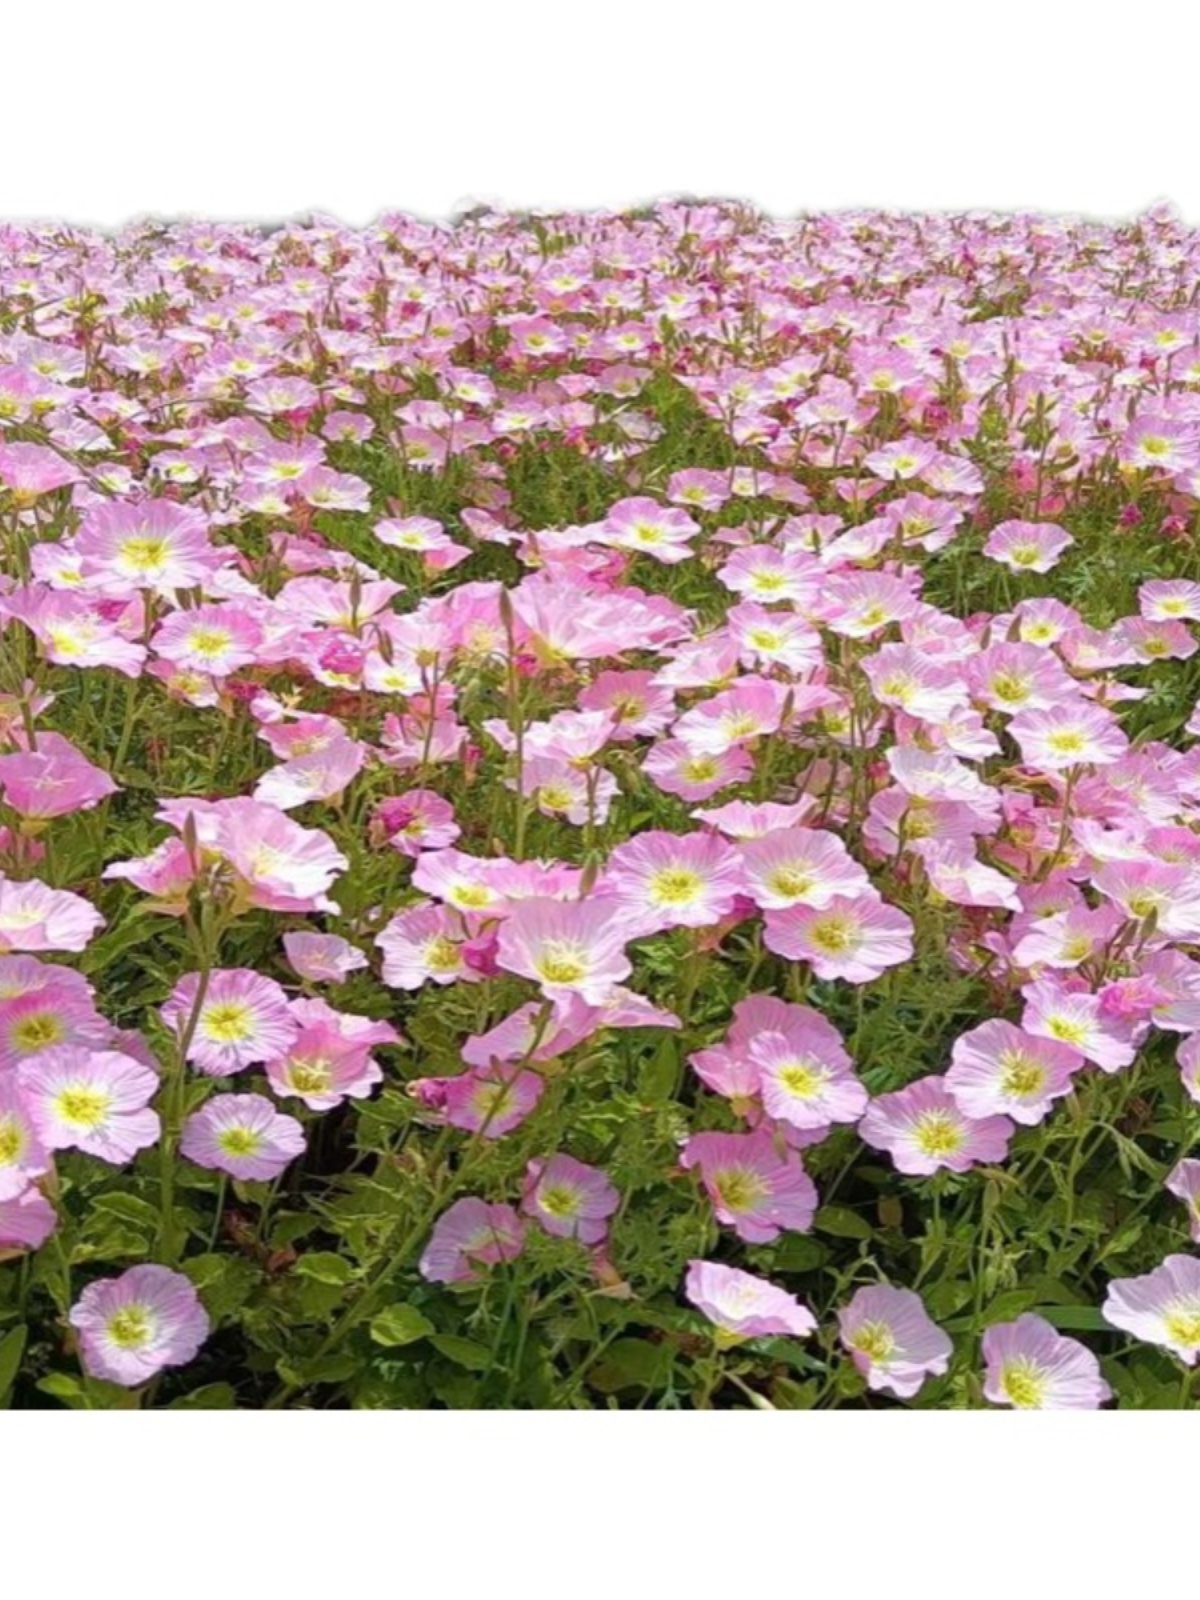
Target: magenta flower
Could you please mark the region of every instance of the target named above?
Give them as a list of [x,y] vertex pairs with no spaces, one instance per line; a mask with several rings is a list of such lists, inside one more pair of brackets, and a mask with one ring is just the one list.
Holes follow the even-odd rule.
[[278,982],[248,969],[213,970],[196,1015],[196,1004],[200,989],[200,974],[190,973],[178,982],[160,1012],[164,1024],[182,1040],[187,1037],[187,1059],[203,1073],[217,1077],[230,1076],[254,1064],[276,1059],[287,1053],[299,1028],[289,1009],[287,997]]
[[810,1228],[817,1204],[817,1192],[798,1155],[791,1151],[780,1152],[769,1132],[760,1131],[744,1134],[704,1132],[691,1135],[680,1159],[684,1169],[697,1168],[718,1220],[732,1226],[741,1238],[753,1243],[770,1243],[784,1230],[804,1232]]
[[1200,1359],[1200,1258],[1173,1253],[1148,1274],[1110,1282],[1102,1309],[1104,1317],[1111,1325],[1147,1342],[1165,1347],[1190,1367]]
[[87,1286],[67,1317],[78,1333],[82,1365],[90,1375],[130,1388],[145,1384],[166,1368],[185,1365],[194,1358],[209,1333],[210,1321],[189,1278],[160,1265],[146,1264],[133,1267],[116,1278],[101,1279]]
[[491,1205],[477,1197],[464,1197],[453,1204],[438,1220],[419,1262],[419,1271],[428,1281],[443,1283],[466,1283],[477,1281],[479,1267],[515,1259],[524,1248],[525,1236],[524,1225],[512,1207],[506,1204]]
[[40,1053],[18,1069],[17,1081],[42,1144],[49,1150],[76,1148],[112,1164],[123,1165],[140,1150],[154,1144],[161,1134],[159,1117],[148,1105],[160,1086],[157,1074],[139,1061],[117,1051],[95,1051],[75,1046],[56,1046]]
[[888,1152],[900,1173],[928,1176],[942,1168],[963,1173],[978,1162],[993,1163],[1005,1160],[1014,1127],[1008,1117],[995,1114],[976,1119],[965,1114],[947,1091],[947,1079],[929,1075],[896,1092],[884,1094],[873,1100],[859,1125],[859,1135],[870,1147]]
[[200,1166],[220,1170],[240,1180],[271,1181],[307,1148],[303,1127],[295,1118],[278,1112],[271,1101],[257,1094],[217,1094],[185,1120],[180,1143],[180,1154]]
[[983,1335],[982,1350],[986,1365],[984,1393],[989,1402],[1025,1410],[1096,1410],[1112,1398],[1112,1391],[1101,1376],[1098,1360],[1082,1343],[1062,1336],[1042,1317],[1026,1313],[1011,1322],[991,1325]]
[[716,1262],[695,1259],[689,1262],[684,1292],[689,1302],[703,1313],[718,1329],[718,1343],[729,1346],[746,1339],[780,1336],[804,1337],[816,1330],[817,1324],[811,1312],[792,1295],[766,1280],[745,1271]]
[[950,1338],[930,1319],[918,1294],[882,1284],[858,1289],[846,1307],[837,1314],[841,1341],[872,1390],[886,1390],[905,1400],[919,1392],[927,1377],[945,1374],[953,1349]]
[[604,1240],[608,1231],[608,1221],[620,1204],[619,1192],[603,1170],[578,1161],[569,1155],[558,1153],[544,1160],[538,1159],[529,1162],[523,1182],[521,1209],[548,1233],[558,1237],[575,1238],[585,1245],[596,1245]]

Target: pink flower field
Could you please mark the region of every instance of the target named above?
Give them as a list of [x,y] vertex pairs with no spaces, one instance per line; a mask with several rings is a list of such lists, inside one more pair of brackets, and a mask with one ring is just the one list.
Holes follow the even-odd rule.
[[1121,226],[1027,215],[842,212],[775,221],[742,204],[677,201],[622,213],[472,212],[453,222],[138,223],[111,235],[67,225],[0,225],[0,1408],[1200,1410],[1200,236],[1163,205]]

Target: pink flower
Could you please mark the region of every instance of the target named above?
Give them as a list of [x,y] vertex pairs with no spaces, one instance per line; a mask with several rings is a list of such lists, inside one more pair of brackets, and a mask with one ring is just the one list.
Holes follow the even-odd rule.
[[882,1284],[858,1289],[846,1307],[837,1314],[841,1341],[872,1390],[886,1390],[903,1399],[914,1397],[928,1377],[946,1373],[953,1348],[950,1338],[930,1319],[918,1294]]
[[832,833],[816,829],[785,827],[745,841],[740,847],[747,878],[747,892],[764,911],[782,910],[795,905],[827,907],[833,899],[853,900],[863,895],[869,886],[866,871],[852,859],[841,840]]
[[1110,1282],[1102,1309],[1104,1317],[1110,1324],[1143,1340],[1167,1348],[1190,1368],[1200,1359],[1200,1258],[1172,1253],[1151,1273]]
[[179,981],[160,1011],[164,1024],[181,1039],[192,1029],[187,1041],[187,1059],[203,1073],[218,1077],[230,1076],[251,1065],[275,1059],[286,1053],[297,1033],[297,1025],[289,1009],[286,994],[277,982],[248,969],[226,969],[212,971],[193,1028],[192,1020],[199,992],[200,974],[191,973]]
[[630,975],[632,968],[623,948],[632,934],[618,908],[597,899],[571,902],[535,897],[519,902],[500,926],[497,960],[500,968],[537,981],[546,997],[559,1003],[575,993],[592,1005],[603,1005],[617,985]]
[[821,908],[798,904],[783,910],[770,910],[765,914],[763,939],[767,948],[791,960],[806,960],[818,977],[862,984],[874,980],[887,968],[908,961],[913,953],[911,918],[872,892],[851,899],[836,894]]
[[1052,1110],[1053,1101],[1071,1092],[1074,1074],[1085,1064],[1082,1054],[1067,1045],[1027,1032],[1003,1020],[992,1020],[973,1028],[956,1040],[952,1052],[952,1064],[945,1077],[945,1088],[963,1113],[974,1120],[998,1114],[1010,1116],[1017,1123],[1034,1126]]
[[537,1072],[488,1065],[472,1069],[455,1077],[426,1081],[438,1084],[440,1104],[449,1125],[490,1138],[499,1138],[521,1124],[535,1108],[544,1090],[544,1081]]
[[132,587],[151,590],[163,596],[204,584],[222,557],[210,545],[205,519],[197,508],[168,500],[144,500],[139,503],[113,502],[93,506],[86,515],[75,542],[86,575],[119,592]]
[[184,800],[164,801],[157,815],[182,831],[189,814],[193,816],[199,843],[227,861],[239,879],[239,892],[248,906],[284,912],[337,911],[337,907],[325,894],[335,877],[350,864],[324,831],[302,827],[274,806],[248,798],[238,797],[213,803]]
[[0,791],[6,804],[23,817],[44,820],[92,808],[119,788],[108,774],[88,761],[68,740],[53,732],[39,733],[36,749],[0,756]]
[[521,1209],[552,1236],[577,1239],[588,1247],[602,1242],[608,1233],[608,1221],[620,1204],[620,1194],[605,1172],[559,1152],[545,1160],[539,1159],[529,1161],[523,1182]]
[[665,507],[646,497],[634,497],[621,500],[611,508],[602,526],[603,532],[615,547],[653,556],[658,561],[673,565],[687,559],[692,553],[688,541],[700,532],[699,526],[679,508]]
[[303,1128],[295,1118],[278,1112],[271,1101],[257,1094],[216,1094],[186,1120],[180,1141],[180,1154],[200,1166],[220,1170],[238,1179],[271,1181],[307,1148]]
[[188,1364],[195,1356],[209,1333],[211,1323],[189,1278],[160,1265],[146,1264],[131,1268],[117,1277],[98,1280],[87,1286],[67,1317],[79,1335],[81,1361],[89,1375],[132,1388],[145,1384],[166,1368]]
[[1065,1044],[1108,1073],[1119,1071],[1133,1061],[1136,1051],[1132,1029],[1128,1023],[1106,1011],[1100,998],[1081,988],[1069,988],[1058,977],[1048,976],[1026,986],[1022,991],[1026,1004],[1021,1025],[1027,1032]]
[[301,978],[311,982],[340,983],[352,972],[369,966],[364,953],[340,936],[306,932],[290,932],[283,935],[283,942],[288,961]]
[[[1200,1243],[1200,1160],[1182,1158],[1174,1167],[1165,1181],[1165,1186],[1170,1193],[1183,1201],[1187,1208],[1190,1235],[1193,1242]],[[3,1138],[3,1124],[0,1120],[0,1142]],[[0,1182],[2,1182],[2,1169],[0,1169]]]
[[56,890],[35,879],[18,882],[0,877],[0,955],[15,951],[83,951],[105,920],[85,898],[65,890]]
[[1056,565],[1061,554],[1075,542],[1071,535],[1055,524],[1010,520],[1001,523],[994,528],[983,548],[983,554],[1015,571],[1043,574]]
[[455,813],[451,804],[432,790],[415,789],[381,802],[374,814],[373,822],[391,846],[406,855],[414,857],[426,850],[440,850],[454,843],[462,833],[454,819]]
[[42,1144],[49,1150],[76,1148],[112,1164],[123,1165],[140,1150],[156,1143],[161,1132],[159,1117],[148,1105],[160,1086],[156,1073],[132,1057],[117,1051],[93,1051],[75,1046],[58,1046],[42,1052],[18,1069],[17,1081]]
[[320,999],[299,999],[289,1003],[289,1012],[298,1029],[285,1054],[267,1061],[266,1072],[272,1087],[280,1095],[296,1095],[312,1110],[328,1110],[348,1098],[365,1098],[384,1075],[369,1053],[374,1046],[399,1044],[401,1036],[389,1023],[335,1010]]
[[747,1048],[747,1056],[757,1071],[759,1093],[768,1116],[803,1130],[824,1128],[831,1124],[857,1121],[867,1107],[869,1095],[855,1073],[837,1030],[818,1013],[802,1007],[792,1011],[808,1011],[808,1015],[790,1016],[781,1028],[755,1033]]
[[13,1250],[38,1250],[54,1232],[58,1221],[55,1209],[36,1186],[30,1185],[14,1197],[0,1200],[0,1251]]
[[524,1226],[512,1207],[506,1204],[490,1205],[479,1197],[464,1197],[453,1204],[438,1220],[419,1262],[419,1271],[428,1281],[443,1283],[468,1283],[478,1280],[478,1267],[515,1259],[524,1248]]
[[678,926],[699,927],[715,924],[730,914],[745,884],[738,853],[715,834],[701,832],[683,835],[651,829],[619,845],[612,852],[596,893],[607,903],[611,902],[627,921],[627,938]]
[[983,1335],[982,1350],[986,1365],[984,1393],[989,1402],[1025,1410],[1095,1410],[1112,1398],[1112,1391],[1101,1376],[1097,1359],[1081,1342],[1060,1336],[1048,1321],[1028,1312],[1011,1322],[991,1325]]
[[692,1259],[689,1263],[684,1292],[688,1301],[703,1313],[719,1330],[718,1343],[732,1345],[742,1340],[775,1336],[805,1337],[816,1330],[817,1324],[811,1312],[792,1295],[766,1280],[745,1271],[716,1262]]
[[732,747],[720,753],[700,751],[681,740],[672,739],[655,744],[642,763],[643,769],[659,789],[687,801],[702,801],[735,783],[743,781],[753,771],[753,760],[742,747]]
[[927,1176],[942,1168],[962,1173],[978,1162],[994,1163],[1004,1161],[1014,1128],[1007,1116],[991,1115],[977,1119],[965,1115],[948,1092],[945,1078],[929,1075],[896,1092],[884,1094],[874,1099],[859,1125],[859,1135],[871,1148],[888,1151],[900,1173]]
[[457,981],[478,982],[482,976],[468,965],[466,958],[466,939],[461,917],[450,908],[424,903],[397,913],[376,937],[375,944],[383,953],[382,979],[386,985],[407,990],[417,989],[429,980],[443,986]]
[[1081,699],[1065,700],[1045,710],[1026,710],[1013,717],[1009,724],[1009,731],[1020,747],[1023,761],[1042,772],[1065,771],[1084,764],[1107,765],[1119,760],[1128,748],[1128,741],[1112,712]]
[[733,1226],[740,1237],[752,1243],[770,1243],[784,1230],[806,1232],[811,1225],[817,1202],[817,1193],[797,1154],[787,1151],[780,1153],[770,1134],[761,1131],[745,1134],[706,1132],[691,1135],[680,1159],[684,1169],[697,1168],[719,1221]]
[[15,1074],[0,1075],[0,1202],[13,1200],[26,1190],[33,1179],[48,1171],[50,1160],[49,1153],[40,1136],[23,1092],[19,1088]]

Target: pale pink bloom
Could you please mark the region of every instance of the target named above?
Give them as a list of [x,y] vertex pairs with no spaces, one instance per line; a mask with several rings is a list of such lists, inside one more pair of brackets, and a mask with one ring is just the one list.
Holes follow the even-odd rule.
[[1133,921],[1140,922],[1153,915],[1155,931],[1173,939],[1194,939],[1200,932],[1200,875],[1192,865],[1173,864],[1152,860],[1118,860],[1104,863],[1091,875],[1094,887]]
[[222,969],[212,971],[196,1016],[201,977],[196,973],[187,974],[177,984],[159,1012],[166,1027],[187,1044],[187,1060],[208,1076],[221,1077],[233,1075],[249,1066],[278,1058],[288,1050],[298,1030],[284,991],[276,981],[249,969]]
[[1014,714],[1028,710],[1046,710],[1078,693],[1076,682],[1054,654],[1037,645],[1020,641],[995,645],[983,651],[966,663],[966,675],[972,698],[997,711]]
[[298,755],[263,774],[257,781],[253,793],[256,800],[277,806],[282,812],[315,801],[331,800],[341,795],[364,766],[367,750],[361,742],[344,736],[333,740],[321,749]]
[[521,1209],[528,1216],[537,1221],[546,1232],[557,1237],[575,1238],[588,1247],[601,1243],[608,1233],[608,1220],[620,1206],[620,1194],[605,1172],[561,1152],[546,1159],[535,1159],[528,1163],[523,1181]]
[[1073,969],[1096,957],[1121,926],[1121,916],[1112,905],[1093,909],[1083,906],[1036,919],[1013,947],[1013,958],[1018,966],[1029,969],[1041,966],[1064,970]]
[[625,953],[625,944],[631,936],[624,917],[616,906],[593,899],[575,903],[535,897],[517,904],[499,929],[498,966],[539,983],[546,997],[559,1002],[575,992],[590,1004],[603,1005],[614,987],[631,974],[632,967]]
[[375,524],[373,531],[381,543],[419,555],[433,571],[449,570],[471,555],[469,547],[454,542],[439,523],[423,515],[401,518],[387,518]]
[[990,1020],[959,1036],[952,1049],[952,1064],[945,1075],[945,1088],[965,1115],[977,1119],[997,1114],[1006,1115],[1022,1125],[1035,1125],[1052,1110],[1053,1101],[1071,1092],[1074,1074],[1084,1066],[1083,1056],[1069,1046],[1026,1032],[1005,1020]]
[[859,1288],[838,1315],[840,1339],[871,1390],[888,1391],[905,1400],[917,1394],[928,1376],[942,1376],[947,1370],[953,1350],[952,1341],[929,1317],[919,1296],[912,1291],[881,1284]]
[[765,913],[763,940],[767,948],[789,960],[807,960],[817,977],[859,983],[874,981],[886,968],[909,961],[913,953],[913,923],[905,913],[889,905],[872,892],[852,898],[833,896],[822,908],[802,905]]
[[1182,1042],[1177,1050],[1176,1059],[1185,1091],[1193,1101],[1200,1103],[1200,1035],[1193,1034]]
[[14,1197],[0,1200],[0,1251],[12,1249],[23,1250],[38,1250],[54,1232],[58,1222],[57,1212],[37,1187],[31,1184]]
[[352,972],[367,967],[368,961],[364,953],[340,936],[297,931],[283,934],[283,943],[288,961],[301,978],[311,982],[340,983]]
[[863,457],[863,465],[875,475],[885,480],[921,478],[926,469],[932,465],[939,453],[935,444],[915,437],[907,437],[889,443]]
[[669,689],[656,683],[654,673],[650,671],[606,671],[600,673],[578,696],[580,709],[607,713],[609,720],[609,738],[619,741],[630,741],[640,736],[655,736],[668,727],[676,713],[674,696]]
[[1110,1281],[1102,1311],[1109,1324],[1147,1342],[1165,1347],[1190,1368],[1200,1359],[1200,1258],[1173,1253],[1148,1274]]
[[641,554],[652,555],[657,561],[676,565],[693,554],[688,541],[700,532],[699,526],[683,511],[674,507],[665,507],[645,497],[634,497],[621,500],[611,507],[600,527],[606,539],[618,548]]
[[326,893],[334,878],[350,864],[324,831],[300,826],[273,805],[238,796],[201,809],[203,802],[165,801],[157,815],[181,829],[190,810],[195,817],[199,842],[225,858],[239,878],[239,891],[251,907],[280,911],[338,910]]
[[415,789],[382,801],[372,816],[372,829],[377,828],[391,847],[410,857],[415,857],[427,850],[441,850],[455,842],[461,834],[452,805],[433,790]]
[[1200,583],[1184,579],[1152,580],[1140,585],[1138,592],[1139,607],[1142,616],[1154,621],[1175,620],[1200,620]]
[[795,699],[794,691],[776,680],[747,676],[732,686],[691,709],[676,721],[672,733],[695,753],[718,757],[751,741],[776,732],[780,728],[790,699]]
[[1136,663],[1147,664],[1167,659],[1188,660],[1200,647],[1185,623],[1168,620],[1154,620],[1137,617],[1122,619],[1119,625],[1120,635]]
[[832,632],[852,638],[867,638],[894,622],[901,622],[914,614],[919,601],[908,585],[887,573],[854,573],[849,575],[836,574],[826,577],[820,599],[820,615]]
[[108,880],[127,880],[160,902],[160,910],[172,905],[176,915],[184,915],[189,891],[197,876],[197,863],[180,838],[168,838],[145,857],[109,864],[100,876]]
[[417,857],[411,879],[413,887],[466,915],[493,918],[505,915],[508,909],[505,897],[496,884],[503,864],[495,859],[476,857],[453,848],[424,851]]
[[788,602],[806,611],[820,593],[825,577],[819,562],[803,552],[787,552],[772,545],[756,544],[734,552],[718,573],[719,580],[727,588],[749,600],[766,605]]
[[[807,797],[790,804],[773,802],[753,803],[736,800],[719,807],[694,809],[690,815],[721,832],[725,837],[739,841],[761,839],[770,834],[796,828],[816,806],[816,800]],[[743,850],[743,860],[749,859]]]
[[998,869],[988,866],[977,858],[973,844],[927,838],[914,841],[911,849],[922,861],[932,889],[945,900],[960,906],[1020,910],[1020,902],[1016,883]]
[[106,772],[91,763],[65,737],[53,732],[43,732],[38,735],[37,749],[0,756],[0,792],[6,805],[23,817],[44,820],[92,808],[117,790],[118,786]]
[[204,584],[222,558],[210,544],[205,519],[197,508],[168,500],[146,500],[139,503],[118,502],[95,505],[87,512],[74,542],[86,576],[115,589],[140,588],[165,596]]
[[397,913],[376,937],[375,944],[383,953],[382,979],[386,985],[407,990],[417,989],[428,981],[444,985],[459,981],[478,982],[481,976],[468,965],[464,951],[466,936],[461,917],[448,907],[424,902]]
[[524,1122],[536,1107],[546,1086],[539,1073],[497,1065],[485,1065],[453,1077],[413,1081],[409,1087],[420,1099],[443,1112],[445,1121],[454,1127],[492,1139],[500,1138]]
[[189,1278],[158,1264],[140,1264],[113,1278],[99,1279],[86,1287],[67,1318],[79,1336],[80,1355],[85,1371],[95,1377],[133,1389],[147,1383],[165,1368],[186,1365],[195,1357],[211,1329],[209,1319]]
[[918,719],[936,722],[950,715],[967,702],[967,690],[959,671],[954,665],[948,665],[908,644],[885,644],[874,654],[863,659],[860,664],[869,681],[875,698],[880,704],[898,708]]
[[524,1226],[514,1209],[506,1204],[490,1205],[478,1196],[460,1198],[439,1218],[419,1261],[419,1272],[428,1281],[442,1283],[469,1283],[478,1280],[478,1268],[512,1260],[521,1254],[525,1240]]
[[[146,658],[145,647],[126,638],[116,623],[106,619],[95,597],[38,589],[12,593],[0,602],[0,609],[22,621],[33,633],[45,658],[54,663],[77,668],[111,667],[129,677],[138,677]],[[35,560],[34,567],[46,565]],[[43,544],[34,551],[46,549]]]
[[206,604],[190,609],[171,612],[156,631],[151,642],[156,654],[177,668],[199,672],[215,677],[226,676],[255,661],[264,638],[263,630],[256,618],[243,606],[232,603]]
[[746,1052],[758,1075],[758,1090],[768,1116],[803,1130],[824,1128],[833,1123],[856,1122],[867,1108],[869,1095],[856,1075],[836,1029],[814,1010],[809,1016],[794,1022],[790,1017],[784,1029],[757,1033],[751,1040]]
[[148,1105],[160,1086],[157,1074],[137,1060],[118,1051],[92,1050],[75,1046],[57,1046],[39,1053],[18,1069],[18,1084],[42,1142],[47,1149],[77,1148],[112,1164],[123,1165],[140,1150],[156,1143],[160,1134],[159,1117]]
[[1122,465],[1134,468],[1153,469],[1177,474],[1195,469],[1200,462],[1200,438],[1194,425],[1165,414],[1143,414],[1131,423],[1121,442],[1119,457]]
[[307,1147],[303,1127],[295,1118],[278,1112],[272,1101],[258,1094],[217,1094],[184,1122],[179,1149],[182,1156],[202,1167],[219,1170],[241,1180],[272,1181]]
[[996,525],[983,547],[983,554],[1017,572],[1045,573],[1055,566],[1063,552],[1076,542],[1071,535],[1055,524],[1009,520]]
[[18,881],[0,878],[0,953],[62,950],[76,952],[84,950],[98,929],[104,926],[105,918],[82,896],[68,891],[52,889],[38,879]]
[[1081,699],[1065,701],[1045,710],[1026,710],[1013,717],[1008,730],[1019,745],[1025,763],[1042,772],[1064,771],[1083,764],[1104,765],[1120,760],[1128,748],[1128,741],[1112,712]]
[[995,1405],[1007,1405],[1022,1410],[1096,1410],[1112,1398],[1112,1391],[1101,1375],[1097,1359],[1081,1342],[1061,1336],[1045,1318],[1027,1312],[1011,1322],[994,1324],[983,1333],[982,1352],[985,1361],[984,1396]]
[[978,1119],[965,1114],[947,1090],[946,1078],[931,1074],[898,1091],[881,1095],[872,1101],[858,1128],[861,1139],[872,1148],[887,1151],[900,1172],[927,1177],[942,1168],[963,1173],[978,1163],[995,1163],[1005,1160],[1014,1126],[1006,1116],[991,1114]]
[[1165,1181],[1165,1186],[1169,1192],[1184,1202],[1187,1208],[1190,1235],[1193,1242],[1200,1243],[1200,1160],[1184,1159],[1176,1163]]
[[798,1155],[790,1151],[780,1152],[769,1132],[762,1131],[743,1134],[704,1132],[689,1137],[680,1160],[685,1169],[697,1168],[718,1220],[734,1227],[740,1238],[753,1243],[770,1243],[784,1230],[804,1232],[810,1228],[817,1204],[817,1192]]
[[284,1054],[266,1062],[266,1074],[276,1093],[300,1097],[311,1110],[327,1110],[348,1098],[365,1098],[382,1078],[382,1071],[369,1053],[374,1046],[399,1044],[402,1038],[390,1024],[363,1016],[336,1011],[320,999],[298,999],[289,1003],[289,1013],[299,1029]]
[[628,924],[627,938],[675,927],[701,927],[715,924],[731,914],[745,885],[738,853],[717,835],[704,831],[683,835],[651,829],[615,847],[596,890],[597,897],[616,908]]
[[8,969],[0,983],[0,997],[12,987],[11,997],[0,998],[0,1072],[56,1045],[82,1045],[96,1048],[108,1040],[111,1027],[95,1009],[90,988],[81,975],[50,964],[38,964],[46,979],[40,984],[10,983],[11,963],[22,960],[33,961],[32,957],[0,959],[0,968]]
[[15,1074],[0,1075],[0,1202],[9,1201],[23,1193],[34,1179],[49,1170],[50,1155],[40,1136],[25,1095],[19,1087]]
[[1105,1012],[1100,999],[1085,989],[1070,988],[1055,976],[1048,976],[1024,987],[1022,991],[1026,1003],[1021,1025],[1026,1031],[1064,1043],[1109,1074],[1118,1071],[1132,1063],[1136,1052],[1134,1034],[1129,1024]]
[[836,898],[854,900],[870,887],[866,871],[851,858],[842,841],[832,832],[798,827],[788,827],[751,839],[741,845],[741,857],[745,868],[748,894],[763,910],[778,910],[797,905],[824,907]]
[[718,1342],[731,1345],[741,1340],[779,1336],[805,1337],[817,1330],[817,1323],[811,1312],[791,1294],[760,1277],[721,1263],[694,1259],[689,1262],[684,1292],[688,1301],[705,1315],[719,1330]]
[[672,739],[654,744],[642,763],[642,769],[660,790],[691,802],[704,800],[735,783],[743,782],[753,770],[753,760],[743,747],[735,746],[717,754],[697,750],[681,740]]

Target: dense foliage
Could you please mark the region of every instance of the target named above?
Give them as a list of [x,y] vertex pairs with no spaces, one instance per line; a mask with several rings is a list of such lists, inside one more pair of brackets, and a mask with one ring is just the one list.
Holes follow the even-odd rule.
[[111,238],[60,226],[0,228],[0,1400],[19,1407],[1171,1407],[1195,1405],[1200,1318],[1200,724],[1200,239],[1162,209],[1121,228],[1035,217],[839,215],[775,222],[737,205],[675,203],[626,215],[473,215],[444,228],[395,214],[360,232],[320,218],[269,232],[220,224],[136,225]]

